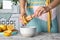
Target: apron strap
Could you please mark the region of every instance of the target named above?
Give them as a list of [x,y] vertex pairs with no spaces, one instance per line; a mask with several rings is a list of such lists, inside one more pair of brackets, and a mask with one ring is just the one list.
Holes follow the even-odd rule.
[[[47,14],[48,16],[47,20],[48,19],[47,23],[48,21],[47,27],[48,25],[48,31],[50,34],[51,30],[50,32],[51,28],[51,12],[50,10]],[[49,5],[51,1],[50,0],[46,0],[46,6],[48,6]]]

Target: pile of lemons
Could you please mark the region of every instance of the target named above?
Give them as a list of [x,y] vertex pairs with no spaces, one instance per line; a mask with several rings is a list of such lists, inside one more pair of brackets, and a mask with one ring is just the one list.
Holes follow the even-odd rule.
[[11,36],[12,31],[13,33],[14,27],[13,25],[7,25],[9,26],[2,24],[0,24],[0,33],[3,32],[4,34],[4,36]]

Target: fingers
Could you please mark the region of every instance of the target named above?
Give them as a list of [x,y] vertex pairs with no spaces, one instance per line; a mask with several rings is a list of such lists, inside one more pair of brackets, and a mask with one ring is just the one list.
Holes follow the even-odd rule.
[[39,13],[38,16],[42,15],[42,14],[44,10],[43,8]]
[[[22,14],[19,18],[19,22],[23,24],[21,25],[25,25],[26,21],[25,23],[24,18],[26,16],[23,15],[22,17]],[[24,17],[23,18],[23,16],[24,16]]]
[[21,23],[24,24],[21,16],[19,19],[20,24]]
[[41,16],[44,12],[45,14],[45,8],[44,7],[41,7],[37,8],[36,12],[34,14],[35,17]]
[[25,23],[24,18],[27,16],[25,12],[21,12],[19,19],[19,22],[23,24],[25,24],[24,21]]

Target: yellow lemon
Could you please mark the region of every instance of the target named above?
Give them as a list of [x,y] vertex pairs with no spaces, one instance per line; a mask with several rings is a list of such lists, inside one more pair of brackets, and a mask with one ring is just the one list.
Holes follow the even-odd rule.
[[23,16],[22,18],[25,25],[26,24],[28,23],[26,19],[27,18]]
[[7,30],[5,31],[4,32],[4,36],[8,36],[6,37],[11,36],[12,31],[11,30]]
[[7,30],[7,26],[3,24],[0,24],[0,28],[4,31]]
[[9,24],[8,26],[7,24],[7,29],[9,30],[13,30],[14,29],[14,25],[13,24]]
[[31,16],[27,16],[26,19],[28,22],[33,18]]

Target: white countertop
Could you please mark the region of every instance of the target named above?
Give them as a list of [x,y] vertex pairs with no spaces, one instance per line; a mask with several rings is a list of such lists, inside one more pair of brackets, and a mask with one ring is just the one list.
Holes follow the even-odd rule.
[[60,40],[60,33],[40,33],[40,34],[33,37],[30,37],[26,38],[28,37],[23,37],[19,34],[12,36],[8,37],[0,36],[0,40]]

